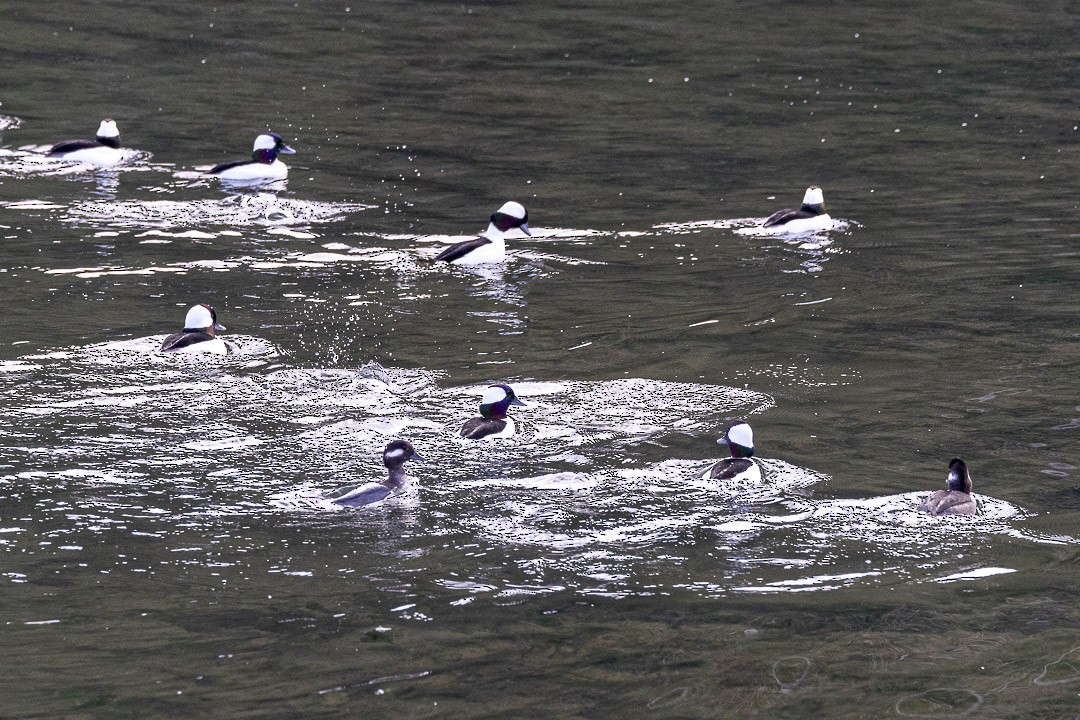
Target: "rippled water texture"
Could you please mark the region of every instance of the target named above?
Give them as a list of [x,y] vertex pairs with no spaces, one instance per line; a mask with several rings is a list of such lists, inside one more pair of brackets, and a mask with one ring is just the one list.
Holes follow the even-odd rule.
[[[1076,326],[1077,8],[1063,3],[874,4],[552,3],[29,3],[6,7],[0,27],[0,258],[4,337],[0,343],[0,625],[5,717],[898,718],[1012,717],[1077,718],[1080,675],[1078,543]],[[443,246],[474,236],[507,199],[527,205],[532,236],[512,233],[504,266],[465,269],[431,262]],[[288,180],[257,187],[223,185],[204,170],[248,155],[256,135],[269,129],[294,147]],[[373,507],[342,509],[333,494],[383,476],[382,447],[401,436],[418,448],[409,490]],[[509,441],[464,442],[456,432],[493,382],[509,382],[530,407],[513,408],[519,434]],[[216,306],[229,355],[163,355],[156,350],[197,301]],[[703,480],[724,449],[715,441],[735,418],[753,424],[763,484]],[[980,516],[931,518],[914,510],[959,454],[971,467]],[[126,160],[104,169],[47,158],[52,143],[91,135],[104,117],[118,122]],[[799,201],[808,185],[822,186],[834,229],[807,235],[761,231],[762,219]]]

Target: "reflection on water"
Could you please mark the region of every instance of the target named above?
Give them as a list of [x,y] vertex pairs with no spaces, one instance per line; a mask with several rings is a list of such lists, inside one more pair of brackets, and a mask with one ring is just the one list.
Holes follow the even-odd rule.
[[[763,218],[736,218],[738,219],[696,221],[685,223],[666,223],[655,226],[655,231],[680,235],[701,233],[705,229],[725,230],[750,238],[768,238],[769,241],[760,245],[762,250],[778,250],[793,255],[798,261],[798,268],[783,271],[803,273],[822,272],[823,264],[832,257],[846,252],[837,242],[838,237],[850,235],[859,225],[851,220],[835,219],[831,230],[802,233],[790,233],[762,227]],[[650,233],[634,233],[639,237],[648,237]],[[700,260],[690,255],[689,262]]]

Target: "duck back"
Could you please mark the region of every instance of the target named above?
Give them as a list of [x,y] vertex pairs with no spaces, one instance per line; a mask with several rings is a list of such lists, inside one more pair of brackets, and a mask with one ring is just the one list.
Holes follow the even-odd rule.
[[977,505],[973,496],[968,493],[957,490],[939,490],[931,494],[924,502],[919,505],[918,510],[933,515],[945,515],[949,514],[972,515],[977,514]]

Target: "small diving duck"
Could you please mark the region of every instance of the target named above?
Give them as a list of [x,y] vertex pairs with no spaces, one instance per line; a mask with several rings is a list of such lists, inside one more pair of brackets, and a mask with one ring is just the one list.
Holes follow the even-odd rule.
[[740,421],[732,424],[727,428],[723,437],[718,440],[718,444],[727,444],[730,452],[730,457],[719,461],[713,465],[705,475],[705,479],[722,480],[736,480],[750,482],[762,482],[762,476],[760,467],[752,458],[754,451],[753,432],[751,427],[748,423]]
[[123,160],[125,155],[120,146],[119,132],[116,122],[112,119],[106,119],[101,121],[94,140],[66,140],[52,146],[49,151],[48,156],[68,161],[103,166],[115,165]]
[[383,462],[388,471],[388,478],[382,482],[369,482],[331,500],[336,504],[347,507],[359,507],[384,500],[392,494],[402,491],[408,482],[408,478],[403,467],[407,460],[421,461],[425,459],[419,455],[409,441],[393,440],[385,448],[383,454]]
[[510,201],[505,203],[491,216],[488,228],[477,238],[457,243],[442,250],[435,260],[464,265],[498,263],[505,261],[505,234],[516,228],[531,236],[527,223],[528,215],[526,208],[518,202]]
[[200,304],[190,308],[186,315],[183,332],[168,335],[164,340],[160,349],[164,352],[175,352],[182,353],[195,352],[217,354],[228,354],[228,348],[222,339],[215,337],[215,331],[224,331],[226,328],[218,323],[215,309],[208,304]]
[[833,224],[831,218],[825,210],[822,188],[815,186],[810,186],[805,192],[801,207],[797,209],[786,208],[778,211],[769,216],[761,227],[789,233],[800,233],[825,230],[830,230]]
[[460,431],[460,436],[467,439],[506,438],[513,436],[516,430],[515,422],[506,415],[510,405],[529,407],[526,403],[517,398],[512,388],[504,383],[488,387],[483,394],[479,408],[481,415],[466,421]]
[[965,462],[960,458],[953,458],[949,464],[949,473],[947,477],[948,490],[939,490],[934,492],[922,503],[918,506],[918,510],[933,515],[957,514],[964,515],[973,515],[978,514],[978,507],[976,501],[972,495],[972,481]]
[[277,158],[279,154],[294,154],[295,150],[285,144],[281,136],[275,133],[263,133],[255,139],[251,160],[236,161],[217,165],[207,172],[225,181],[251,182],[279,180],[286,178],[288,173],[288,167]]

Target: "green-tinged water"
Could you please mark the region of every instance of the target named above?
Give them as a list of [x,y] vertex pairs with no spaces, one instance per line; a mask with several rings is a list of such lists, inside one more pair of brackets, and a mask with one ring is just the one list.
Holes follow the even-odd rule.
[[[9,3],[0,14],[0,686],[4,717],[773,718],[982,717],[1060,719],[1080,717],[1079,450],[1077,176],[1077,9],[1068,3],[879,4],[713,3],[195,3]],[[430,261],[451,240],[477,233],[506,199],[525,203],[534,237],[511,237],[504,266],[471,271]],[[245,157],[262,130],[278,131],[295,150],[284,187],[236,190],[206,180],[195,168]],[[328,494],[381,476],[382,447],[401,436],[422,453],[411,492],[377,507],[341,510]],[[513,441],[467,444],[455,436],[488,384],[505,380],[526,400]],[[116,119],[131,162],[104,172],[44,161],[39,150],[67,137],[90,137],[103,117]],[[727,423],[749,420],[768,487],[702,481]],[[226,357],[160,355],[155,348],[198,301],[215,305],[234,352]],[[982,516],[933,519],[913,511],[958,454],[970,464]],[[819,184],[837,227],[821,235],[763,236],[754,225]]]

